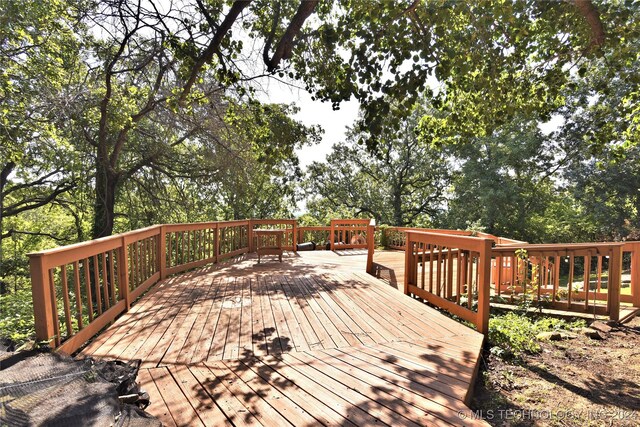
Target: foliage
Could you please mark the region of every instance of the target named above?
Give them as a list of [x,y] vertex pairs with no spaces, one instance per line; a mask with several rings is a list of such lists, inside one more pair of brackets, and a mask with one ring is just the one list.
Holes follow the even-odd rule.
[[0,339],[7,339],[17,343],[25,341],[35,335],[35,330],[33,317],[34,315],[30,288],[21,289],[16,292],[4,295],[0,295]]
[[571,322],[561,319],[550,317],[531,317],[524,314],[513,312],[490,317],[489,321],[489,344],[493,347],[498,347],[494,350],[492,347],[492,352],[505,356],[513,356],[517,357],[524,353],[537,353],[542,349],[536,340],[536,336],[542,332],[564,330],[585,326],[584,320],[576,320]]
[[376,136],[378,150],[375,155],[369,153],[365,147],[356,143],[360,138],[360,133],[353,130],[348,134],[346,144],[335,144],[326,162],[315,162],[310,165],[305,185],[307,193],[313,198],[310,205],[321,204],[333,210],[340,206],[350,209],[357,216],[363,214],[376,219],[377,223],[385,223],[401,226],[413,224],[429,225],[438,213],[449,176],[443,152],[436,147],[420,143],[417,134],[417,122],[424,110],[417,106],[410,116],[403,120],[399,132],[392,131],[390,127]]

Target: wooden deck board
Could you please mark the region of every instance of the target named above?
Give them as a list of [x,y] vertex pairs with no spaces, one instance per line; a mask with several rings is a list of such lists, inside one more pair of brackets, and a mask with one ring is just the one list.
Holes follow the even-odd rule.
[[392,286],[364,273],[366,255],[354,255],[344,251],[293,255],[287,252],[282,263],[256,263],[250,256],[220,268],[199,270],[166,280],[153,289],[82,351],[79,355],[122,360],[143,358],[140,381],[151,397],[150,413],[157,416],[167,425],[309,425],[484,425],[480,422],[457,419],[457,411],[468,410],[464,403],[474,379],[483,340],[480,334],[414,299],[403,295]]

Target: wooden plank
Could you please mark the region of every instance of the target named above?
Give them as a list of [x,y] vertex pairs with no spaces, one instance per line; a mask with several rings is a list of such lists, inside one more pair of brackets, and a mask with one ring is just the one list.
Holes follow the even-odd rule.
[[[454,320],[442,315],[434,309],[419,301],[412,298],[403,298],[401,307],[405,315],[412,319],[410,325],[418,325],[422,331],[429,330],[431,335],[435,334],[439,335],[466,334],[474,332],[473,330],[465,326]],[[377,296],[375,299],[382,301],[388,306],[397,306],[399,297],[394,290],[384,286],[374,278],[365,274],[355,273],[351,273],[354,277],[372,285],[368,290]]]
[[140,319],[148,319],[152,317],[147,313],[147,308],[155,306],[159,297],[156,293],[160,294],[162,290],[169,286],[169,282],[165,282],[155,287],[147,294],[145,298],[133,305],[129,311],[114,322],[111,327],[104,331],[82,350],[81,355],[90,356],[95,353],[100,354],[109,354],[109,350],[122,339],[122,335],[115,338],[112,336],[120,331],[124,334],[135,326]]
[[240,339],[242,307],[242,285],[245,280],[243,277],[237,277],[231,289],[231,295],[226,297],[222,307],[223,313],[227,314],[229,318],[225,343],[221,359],[237,358],[240,353]]
[[[120,353],[125,349],[127,345],[137,338],[139,333],[143,331],[143,326],[154,317],[147,312],[152,307],[161,307],[165,298],[163,290],[159,286],[158,290],[133,306],[129,311],[117,320],[108,330],[104,332],[93,342],[83,350],[82,354],[89,356],[100,357],[110,357],[117,358]],[[119,345],[119,349],[115,347]]]
[[312,415],[321,425],[337,425],[355,427],[355,424],[345,418],[338,412],[339,408],[333,408],[329,406],[315,395],[313,390],[308,392],[297,384],[294,380],[300,376],[295,370],[289,370],[285,367],[278,370],[258,359],[240,361],[245,367],[247,371],[251,371],[257,375],[267,384],[275,390],[279,391],[295,404]]
[[246,384],[230,369],[220,361],[216,362],[208,362],[205,364],[210,371],[228,390],[234,396],[242,398],[246,408],[257,418],[259,422],[266,426],[278,426],[291,425],[289,421],[271,406],[260,396],[264,394],[264,390],[258,394]]
[[312,307],[312,303],[315,303],[307,292],[299,277],[293,277],[290,285],[297,291],[296,298],[310,325],[318,341],[320,348],[327,348],[336,345],[331,336],[318,316]]
[[[183,305],[188,303],[191,299],[191,294],[195,291],[194,281],[187,281],[186,284],[181,283],[179,287],[182,291],[176,294],[176,297],[160,310],[152,323],[144,329],[151,329],[151,332],[143,335],[141,339],[128,346],[119,357],[125,360],[136,357],[144,360],[143,366],[147,367],[151,367],[161,362],[161,358],[164,354],[164,350],[163,346],[167,346],[166,340],[160,345],[158,345],[168,330],[174,322]],[[167,339],[171,338],[170,334]]]
[[140,369],[138,373],[137,380],[140,386],[140,388],[148,393],[150,397],[150,405],[144,410],[158,419],[166,427],[177,426],[161,394],[151,376],[149,373],[149,369]]
[[189,364],[193,359],[195,350],[196,350],[200,341],[205,339],[203,335],[210,313],[221,287],[219,277],[208,278],[210,284],[200,303],[200,308],[198,312],[194,323],[183,346],[177,359],[177,363],[182,364]]
[[353,336],[350,342],[340,331],[346,327],[342,323],[338,321],[326,303],[319,294],[315,286],[315,282],[307,277],[301,277],[298,283],[299,287],[307,296],[307,300],[318,320],[323,326],[334,344],[329,347],[342,347],[352,345],[352,342],[359,343]]
[[[381,409],[373,414],[375,415],[382,413],[381,421],[391,425],[398,423],[402,425],[413,425],[418,422],[422,425],[447,426],[451,425],[442,420],[432,416],[429,412],[424,410],[425,405],[421,402],[423,398],[420,394],[404,389],[352,366],[337,359],[319,353],[307,354],[297,353],[291,356],[303,361],[328,376],[335,378],[348,387],[361,393],[370,401],[361,403],[362,408],[371,411],[371,407]],[[441,406],[440,410],[444,412],[451,409]]]
[[[367,381],[374,384],[378,387],[391,388],[398,390],[402,389],[412,394],[417,394],[423,403],[413,402],[425,410],[444,421],[457,424],[460,420],[456,415],[457,411],[464,410],[468,411],[467,406],[459,399],[444,394],[440,391],[434,389],[427,385],[414,381],[415,377],[410,376],[408,372],[400,370],[405,376],[393,370],[386,364],[373,365],[371,361],[367,362],[359,358],[362,354],[355,352],[352,356],[339,349],[333,350],[323,350],[321,353],[334,358],[325,360],[329,363],[341,369],[345,369],[354,375],[367,378]],[[483,423],[470,421],[465,420],[465,425],[483,425]],[[365,355],[362,359],[368,359]],[[320,357],[317,353],[315,357]]]
[[325,291],[324,288],[318,285],[318,280],[324,280],[317,277],[305,277],[308,286],[317,296],[316,300],[322,308],[327,317],[329,317],[339,333],[350,346],[359,345],[362,343],[359,335],[366,335],[359,326],[348,317],[331,298],[328,292]]
[[210,396],[206,392],[198,381],[187,367],[183,365],[169,367],[169,370],[175,379],[178,386],[196,411],[201,421],[207,426],[233,426],[227,418],[222,410]]
[[[220,319],[222,311],[222,305],[226,296],[229,281],[221,277],[216,284],[217,291],[213,299],[211,307],[205,319],[205,323],[202,332],[195,348],[192,352],[191,359],[191,363],[202,363],[208,358],[217,332],[219,333],[218,328],[220,324]],[[224,348],[224,341],[222,341],[220,348]],[[227,328],[225,324],[222,328]]]
[[242,281],[241,298],[241,315],[240,328],[239,351],[240,357],[247,357],[253,355],[252,337],[253,333],[252,324],[252,310],[253,302],[251,296],[251,283],[250,279],[245,277]]
[[229,309],[224,307],[225,301],[233,301],[234,296],[235,278],[227,278],[225,281],[225,295],[221,302],[219,315],[216,327],[211,342],[206,360],[218,360],[223,358],[228,334],[231,314]]
[[268,356],[265,361],[271,367],[294,382],[301,388],[314,396],[324,404],[334,410],[353,423],[360,426],[365,425],[380,424],[380,420],[358,407],[353,405],[348,398],[344,398],[341,394],[345,388],[338,390],[329,387],[314,381],[314,375],[308,371],[309,369],[306,365],[297,361],[284,360],[281,356]]
[[[177,321],[179,322],[174,337],[168,346],[162,359],[162,364],[176,364],[178,359],[198,317],[199,317],[206,299],[206,296],[211,288],[213,281],[206,275],[196,279],[196,290],[194,293],[193,303],[188,307],[184,308],[178,316]],[[189,354],[186,358],[190,358]]]
[[281,283],[287,299],[295,316],[295,318],[304,336],[304,339],[309,349],[318,349],[323,347],[313,327],[304,310],[304,306],[300,302],[301,294],[299,288],[292,285],[293,281],[293,277],[283,277]]
[[368,388],[358,387],[358,383],[349,375],[329,365],[319,363],[317,359],[305,353],[291,353],[282,357],[286,361],[318,384],[332,391],[348,402],[352,406],[388,425],[416,426],[420,425],[406,417],[407,407],[400,409],[398,403],[395,404],[378,396],[368,394]]
[[199,425],[204,426],[197,413],[191,405],[189,401],[178,386],[167,368],[156,368],[148,371],[163,398],[166,405],[170,412],[173,419],[178,426],[194,426]]
[[233,425],[249,427],[262,425],[246,405],[229,391],[219,379],[204,365],[189,366],[190,371],[210,397],[220,408]]
[[261,279],[257,278],[256,281],[258,286],[260,307],[262,314],[263,327],[260,338],[264,338],[266,345],[266,350],[268,354],[278,353],[282,352],[282,348],[277,328],[269,293],[270,293],[269,288],[266,283],[264,278]]
[[316,425],[319,421],[315,418],[307,411],[301,407],[293,400],[288,398],[287,394],[282,392],[266,381],[254,371],[250,367],[251,361],[242,362],[239,360],[222,362],[227,368],[235,373],[242,382],[251,389],[256,396],[260,396],[273,408],[280,414],[287,419],[287,421],[295,426],[305,426]]
[[[359,304],[348,296],[346,291],[333,288],[332,297],[345,313],[361,326],[361,327],[374,342],[380,342],[393,340],[397,337],[385,327],[387,322],[378,321],[368,312],[366,308],[363,309]],[[319,284],[329,291],[330,284],[327,282],[319,281]]]
[[277,345],[273,346],[274,353],[278,351],[278,345],[282,352],[291,351],[294,347],[294,343],[284,314],[280,302],[281,297],[277,293],[272,281],[269,277],[265,277],[263,283],[267,289],[274,321],[274,325],[276,332],[276,338]]

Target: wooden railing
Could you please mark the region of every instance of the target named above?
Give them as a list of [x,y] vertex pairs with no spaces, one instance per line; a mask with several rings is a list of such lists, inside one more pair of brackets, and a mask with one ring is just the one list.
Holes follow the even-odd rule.
[[316,250],[323,250],[330,249],[331,226],[301,226],[297,228],[298,234],[298,242],[302,243],[307,242],[312,242],[316,243]]
[[417,296],[475,325],[478,331],[484,334],[488,331],[491,261],[492,239],[418,231],[406,230],[405,254],[404,294]]
[[369,227],[372,220],[366,219],[348,219],[346,220],[331,220],[330,240],[331,246],[331,250],[352,249],[363,249],[368,248],[368,241],[374,239],[374,234]]
[[[35,253],[29,254],[31,273],[36,335],[38,340],[48,342],[59,351],[70,354],[129,308],[132,302],[139,297],[158,281],[171,275],[253,251],[257,248],[253,230],[259,228],[276,228],[284,230],[284,249],[295,251],[299,230],[295,220],[284,219],[280,220],[249,220],[158,225],[117,235]],[[348,221],[359,224],[361,220]],[[330,232],[333,227],[324,227]]]
[[485,238],[491,239],[496,244],[526,244],[526,242],[496,236],[491,234],[480,232],[476,232],[465,230],[429,229],[423,228],[398,227],[386,227],[382,229],[383,236],[381,240],[386,248],[405,251],[406,246],[406,232],[411,231],[426,232],[438,234],[443,234],[457,236],[463,236]]
[[[492,251],[494,257],[491,280],[496,301],[510,303],[519,303],[527,302],[540,307],[610,316],[610,320],[619,320],[620,303],[626,303],[640,308],[640,257],[640,242],[621,243],[546,244],[542,245],[511,245],[494,247]],[[623,277],[623,260],[630,279],[626,282],[622,293]]]

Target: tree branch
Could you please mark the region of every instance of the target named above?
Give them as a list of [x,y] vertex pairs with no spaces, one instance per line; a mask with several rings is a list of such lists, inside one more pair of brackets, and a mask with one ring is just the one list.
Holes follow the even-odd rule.
[[198,75],[202,68],[213,59],[213,55],[218,52],[222,41],[242,11],[250,4],[251,0],[239,0],[234,2],[222,23],[218,28],[213,38],[205,50],[195,63],[191,71],[191,73],[184,86],[178,101],[180,105],[184,104],[187,97],[196,81]]
[[306,20],[313,12],[320,0],[302,0],[296,13],[289,24],[284,34],[278,44],[271,59],[266,63],[268,72],[272,72],[276,70],[281,60],[285,60],[290,58],[295,44],[294,42],[296,37],[299,33],[302,26]]

